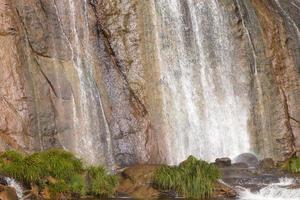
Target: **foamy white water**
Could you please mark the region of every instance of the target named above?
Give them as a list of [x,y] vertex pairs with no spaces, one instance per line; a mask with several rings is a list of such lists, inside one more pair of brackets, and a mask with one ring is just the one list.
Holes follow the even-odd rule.
[[293,185],[294,184],[294,180],[289,178],[284,178],[279,180],[281,181],[278,183],[271,184],[263,188],[257,192],[252,192],[248,189],[241,190],[240,193],[240,200],[299,200],[300,198],[300,189],[289,189],[288,187]]
[[8,186],[15,188],[17,196],[19,200],[23,200],[23,193],[24,191],[22,185],[20,184],[14,179],[7,177],[5,179],[6,183],[7,181]]
[[202,1],[188,0],[184,1],[170,0],[158,0],[154,3],[156,7],[158,30],[158,54],[161,73],[161,80],[164,117],[166,126],[168,151],[169,151],[168,159],[169,164],[176,164],[185,159],[189,155],[193,155],[199,158],[211,161],[218,157],[233,157],[245,152],[249,152],[250,145],[247,130],[248,125],[249,107],[247,88],[247,73],[244,66],[237,65],[234,61],[236,55],[234,47],[234,39],[229,31],[228,19],[218,0]]

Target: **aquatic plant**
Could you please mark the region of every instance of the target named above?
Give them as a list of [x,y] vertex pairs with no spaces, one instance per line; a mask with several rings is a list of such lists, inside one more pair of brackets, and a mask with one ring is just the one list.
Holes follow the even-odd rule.
[[155,173],[154,180],[154,184],[159,188],[163,190],[174,190],[185,197],[190,198],[198,198],[202,199],[210,197],[213,191],[214,185],[218,178],[220,178],[220,173],[218,169],[214,166],[204,161],[199,160],[192,156],[190,156],[187,160],[182,163],[178,166],[163,166]]

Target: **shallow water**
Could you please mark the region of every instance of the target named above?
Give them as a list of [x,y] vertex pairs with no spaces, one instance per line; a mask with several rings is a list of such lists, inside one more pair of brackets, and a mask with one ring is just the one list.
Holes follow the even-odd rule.
[[240,196],[239,199],[242,200],[300,200],[300,188],[291,189],[291,187],[296,186],[295,184],[296,184],[295,180],[290,178],[281,178],[279,183],[275,183],[268,185],[265,187],[256,192],[252,192],[248,189],[241,188],[240,192]]

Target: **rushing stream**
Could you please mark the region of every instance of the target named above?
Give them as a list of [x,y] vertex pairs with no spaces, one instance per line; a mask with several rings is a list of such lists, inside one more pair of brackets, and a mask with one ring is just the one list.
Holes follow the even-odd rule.
[[240,200],[299,200],[300,198],[300,189],[298,184],[298,188],[293,189],[294,183],[295,185],[294,179],[285,178],[281,178],[279,183],[276,183],[270,184],[264,187],[258,191],[256,192],[252,192],[248,189],[242,188],[240,191]]

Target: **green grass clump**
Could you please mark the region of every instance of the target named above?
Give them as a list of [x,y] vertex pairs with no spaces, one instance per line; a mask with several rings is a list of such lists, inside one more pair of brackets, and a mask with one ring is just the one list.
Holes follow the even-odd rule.
[[290,158],[292,159],[288,160],[286,167],[285,167],[289,172],[294,173],[300,173],[300,158]]
[[69,184],[70,190],[74,193],[81,195],[85,195],[86,194],[86,190],[87,188],[85,180],[83,176],[79,175],[76,175],[72,177]]
[[106,197],[112,196],[115,194],[117,186],[118,186],[118,181],[117,177],[113,175],[109,175],[103,167],[99,166],[97,167],[91,167],[87,169],[87,174],[89,182],[89,189],[90,193],[97,196]]
[[192,156],[189,157],[189,158],[178,166],[171,167],[169,166],[164,166],[159,169],[155,174],[154,179],[154,184],[159,188],[163,190],[175,190],[180,194],[187,198],[196,198],[201,199],[208,198],[212,195],[214,184],[220,177],[220,173],[218,169],[214,166],[204,161],[199,160]]
[[90,167],[85,169],[81,160],[75,157],[72,153],[59,149],[52,149],[41,152],[38,152],[31,155],[24,155],[15,151],[8,151],[0,154],[0,173],[13,178],[29,186],[34,185],[39,186],[40,190],[47,189],[54,199],[62,194],[73,194],[77,196],[84,195],[87,193],[99,196],[111,197],[115,193],[118,182],[116,176],[110,175],[108,173],[103,167]]
[[49,190],[51,194],[51,196],[56,196],[57,194],[64,193],[69,191],[69,186],[64,180],[60,180],[54,183],[50,183],[49,186]]
[[0,155],[0,164],[1,172],[15,178],[21,179],[22,177],[23,166],[24,156],[21,154],[15,151],[6,151]]
[[9,176],[26,183],[33,183],[38,184],[42,180],[49,176],[58,179],[69,180],[73,175],[83,172],[83,167],[82,162],[70,153],[63,150],[53,149],[42,152],[35,153],[27,156],[23,156],[19,153],[14,151],[10,151],[3,153],[0,157],[1,163],[3,163],[0,170]]
[[68,180],[74,176],[74,175],[79,174],[83,172],[83,163],[72,154],[63,150],[57,149],[53,149],[42,152],[33,154],[32,156],[34,156],[38,159],[42,161],[41,166],[45,172],[46,175],[49,176],[59,179],[66,179]]

